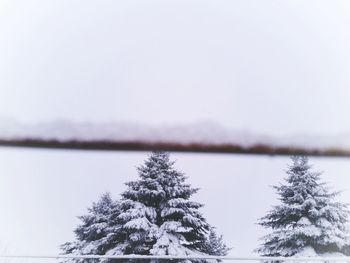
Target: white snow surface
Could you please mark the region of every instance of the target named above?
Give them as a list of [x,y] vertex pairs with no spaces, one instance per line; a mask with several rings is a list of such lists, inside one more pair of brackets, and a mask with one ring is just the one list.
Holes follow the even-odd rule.
[[[304,249],[292,257],[300,258],[315,257],[319,257],[320,259],[320,261],[314,261],[312,262],[319,263],[324,263],[324,259],[322,261],[322,258],[337,258],[345,257],[345,255],[341,253],[337,252],[328,253],[318,254],[315,251],[312,247],[305,247]],[[307,261],[297,261],[299,263],[310,263]],[[285,263],[289,263],[293,262],[296,263],[296,261],[289,261],[285,261]],[[343,260],[345,261],[335,261],[338,262],[344,263],[348,261]]]
[[293,256],[296,257],[315,257],[319,256],[312,247],[306,247],[295,255]]
[[3,118],[0,122],[0,139],[9,140],[24,139],[56,140],[61,142],[70,141],[96,141],[129,142],[162,143],[191,144],[202,144],[217,145],[226,144],[247,147],[262,144],[274,147],[301,147],[309,149],[325,150],[335,148],[345,150],[350,150],[350,133],[327,135],[303,135],[277,136],[262,134],[249,131],[229,129],[215,122],[201,122],[190,124],[168,125],[149,125],[140,123],[124,122],[97,123],[81,122],[75,122],[63,120],[43,123],[27,124]]

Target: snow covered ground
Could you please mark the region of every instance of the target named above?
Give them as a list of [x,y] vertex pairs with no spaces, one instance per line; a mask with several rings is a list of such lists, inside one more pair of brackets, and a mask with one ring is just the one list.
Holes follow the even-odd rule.
[[[305,249],[293,256],[293,258],[303,258],[303,260],[299,261],[285,261],[286,263],[293,262],[305,263],[311,261],[304,260],[304,258],[315,258],[319,257],[320,259],[320,261],[313,261],[311,262],[324,263],[325,261],[325,259],[332,258],[337,259],[333,261],[329,260],[326,261],[328,262],[349,262],[345,260],[345,255],[341,253],[325,253],[320,255],[316,253],[314,249],[311,247],[306,247]],[[344,261],[339,260],[340,258],[344,258]]]

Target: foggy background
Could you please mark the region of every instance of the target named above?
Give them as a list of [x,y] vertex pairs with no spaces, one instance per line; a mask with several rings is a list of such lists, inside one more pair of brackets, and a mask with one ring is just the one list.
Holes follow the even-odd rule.
[[189,0],[109,1],[55,0],[51,1],[35,0],[26,1],[12,0],[0,0],[0,81],[1,93],[0,114],[5,118],[14,118],[21,121],[36,122],[55,119],[101,121],[122,120],[152,123],[194,122],[200,120],[213,120],[229,127],[279,134],[304,132],[321,133],[339,133],[350,130],[350,122],[346,121],[349,110],[350,58],[350,5],[349,1],[296,0],[286,1],[223,1]]

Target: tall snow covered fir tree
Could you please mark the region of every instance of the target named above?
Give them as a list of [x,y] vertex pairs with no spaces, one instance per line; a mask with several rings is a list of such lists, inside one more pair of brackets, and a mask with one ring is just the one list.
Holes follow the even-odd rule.
[[276,206],[267,215],[260,219],[259,224],[267,228],[271,228],[273,232],[263,237],[263,245],[257,250],[262,256],[292,256],[298,254],[307,253],[304,251],[311,251],[314,255],[324,253],[341,252],[342,248],[348,243],[348,235],[346,227],[349,213],[345,204],[334,201],[334,197],[338,196],[338,192],[330,192],[325,183],[321,181],[320,177],[321,173],[311,171],[311,166],[308,162],[308,158],[301,156],[292,157],[292,164],[288,168],[285,183],[274,187],[280,197],[281,204]]
[[170,161],[168,153],[160,152],[153,152],[140,168],[138,168],[139,180],[127,183],[128,188],[122,195],[121,207],[122,211],[119,217],[123,225],[123,241],[114,249],[117,254],[165,255],[188,255],[199,254],[199,252],[205,252],[207,236],[210,226],[199,211],[202,205],[189,199],[198,190],[185,183],[186,177],[180,172],[174,169],[174,162]]
[[[65,254],[90,254],[125,255],[129,254],[150,255],[175,255],[179,256],[194,255],[217,255],[222,256],[227,254],[228,250],[221,237],[217,236],[213,228],[207,222],[199,210],[203,204],[191,201],[191,197],[199,190],[186,183],[186,176],[174,168],[174,162],[169,159],[169,154],[162,152],[153,152],[145,162],[138,169],[139,180],[126,183],[127,188],[118,202],[112,200],[108,194],[102,196],[101,200],[93,205],[88,215],[80,217],[83,223],[75,230],[76,241],[64,244],[62,248]],[[72,260],[76,262],[80,260]]]

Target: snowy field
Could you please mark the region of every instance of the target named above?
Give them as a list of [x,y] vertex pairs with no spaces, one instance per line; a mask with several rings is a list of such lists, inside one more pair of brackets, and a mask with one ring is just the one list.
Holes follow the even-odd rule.
[[[78,224],[77,216],[83,214],[88,206],[104,192],[109,190],[115,198],[126,188],[122,183],[137,178],[135,169],[145,158],[147,153],[126,153],[84,152],[78,151],[70,152],[62,151],[13,149],[1,148],[0,157],[7,160],[0,166],[0,198],[4,213],[0,219],[1,242],[5,252],[25,254],[59,253],[58,245],[73,239],[72,229]],[[202,210],[210,223],[217,227],[217,231],[223,234],[226,242],[232,248],[230,255],[246,256],[255,255],[253,251],[259,244],[258,239],[267,232],[255,223],[277,202],[275,192],[268,186],[278,184],[285,175],[283,171],[290,159],[284,157],[269,157],[198,154],[172,154],[173,158],[177,160],[176,167],[188,175],[190,184],[201,189],[193,198],[205,204]],[[344,190],[339,200],[346,202],[350,199],[348,172],[350,168],[350,163],[343,159],[315,158],[311,160],[317,170],[325,171],[323,179],[336,189]]]

